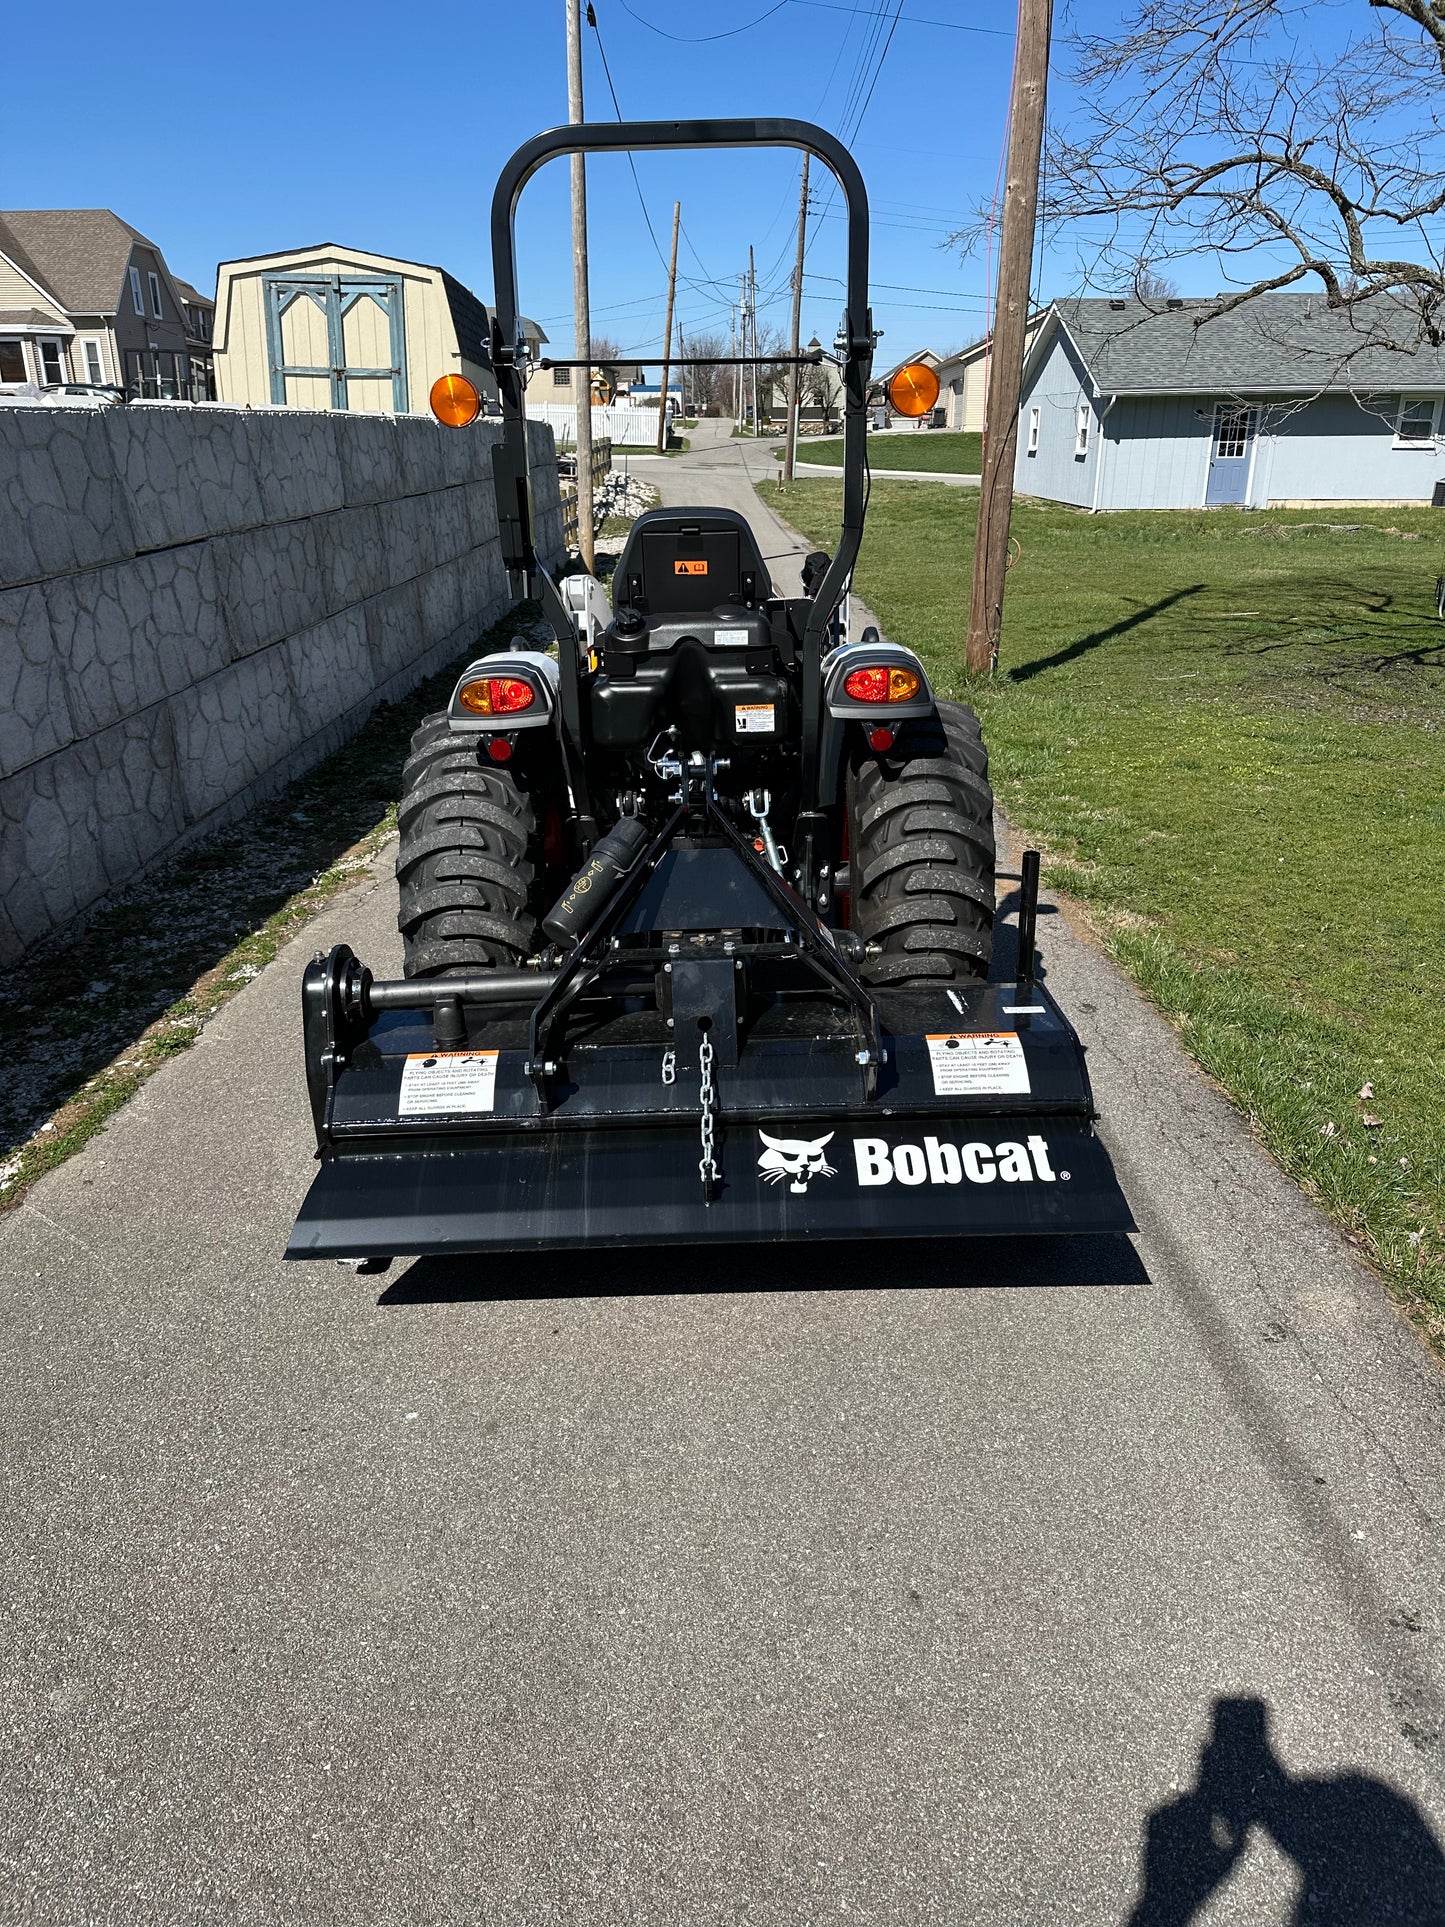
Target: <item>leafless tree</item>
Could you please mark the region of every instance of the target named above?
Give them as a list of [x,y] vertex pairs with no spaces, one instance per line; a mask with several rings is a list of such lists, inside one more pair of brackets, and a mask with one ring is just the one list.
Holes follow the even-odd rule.
[[1145,304],[1152,307],[1161,305],[1180,294],[1177,283],[1150,266],[1141,264],[1136,270],[1127,291]]
[[709,410],[725,415],[732,412],[735,404],[734,383],[736,369],[726,361],[727,342],[716,331],[688,335],[686,344],[688,356],[700,358],[704,365],[688,369],[688,402],[700,411]]
[[832,418],[838,405],[838,378],[834,369],[827,362],[803,367],[800,372],[800,400],[804,406],[822,409],[822,432],[826,433],[832,424]]
[[1347,311],[1363,344],[1412,349],[1445,339],[1445,4],[1440,0],[1342,0],[1328,9],[1315,0],[1134,0],[1116,32],[1076,31],[1071,36],[1073,101],[1051,136],[1047,157],[1046,222],[1053,231],[1072,226],[1093,284],[1114,293],[1122,280],[1141,293],[1164,261],[1217,256],[1231,285],[1196,317],[1202,325],[1264,291],[1321,288],[1328,308]]

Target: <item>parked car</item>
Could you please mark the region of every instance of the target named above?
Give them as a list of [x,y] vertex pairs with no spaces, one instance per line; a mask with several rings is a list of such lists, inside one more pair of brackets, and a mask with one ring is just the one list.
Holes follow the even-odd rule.
[[0,406],[103,407],[121,403],[124,399],[123,391],[117,386],[105,384],[65,383],[43,386],[30,382],[0,384]]

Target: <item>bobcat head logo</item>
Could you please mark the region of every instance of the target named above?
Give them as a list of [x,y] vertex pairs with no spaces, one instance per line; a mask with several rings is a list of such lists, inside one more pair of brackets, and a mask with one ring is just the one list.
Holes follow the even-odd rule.
[[771,1137],[760,1129],[759,1136],[765,1148],[759,1157],[758,1165],[767,1183],[774,1184],[788,1177],[790,1193],[806,1196],[810,1180],[815,1177],[830,1177],[837,1174],[824,1157],[824,1148],[836,1134],[832,1132],[817,1140],[783,1140]]

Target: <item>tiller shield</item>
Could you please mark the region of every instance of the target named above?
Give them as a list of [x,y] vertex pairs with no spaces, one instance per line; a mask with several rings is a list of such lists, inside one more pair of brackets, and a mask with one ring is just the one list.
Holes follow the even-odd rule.
[[292,1232],[287,1258],[344,1258],[705,1241],[776,1242],[830,1238],[1130,1232],[1134,1223],[1099,1137],[1082,1048],[1068,1020],[1032,972],[1034,863],[1026,866],[1018,981],[870,991],[855,970],[864,950],[853,933],[826,928],[710,802],[702,817],[681,810],[639,854],[570,954],[555,967],[380,984],[343,945],[310,964],[303,983],[307,1070],[321,1165]]

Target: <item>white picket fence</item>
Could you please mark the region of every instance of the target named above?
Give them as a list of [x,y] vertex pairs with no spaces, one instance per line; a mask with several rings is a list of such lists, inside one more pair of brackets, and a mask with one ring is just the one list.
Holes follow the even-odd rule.
[[[606,408],[594,407],[591,411],[593,443],[604,438],[609,439],[615,447],[655,448],[658,429],[656,409]],[[545,422],[552,428],[559,449],[575,447],[576,438],[576,409],[574,405],[555,403],[537,403],[529,401],[525,407],[529,419]]]

